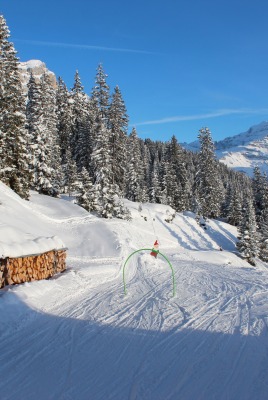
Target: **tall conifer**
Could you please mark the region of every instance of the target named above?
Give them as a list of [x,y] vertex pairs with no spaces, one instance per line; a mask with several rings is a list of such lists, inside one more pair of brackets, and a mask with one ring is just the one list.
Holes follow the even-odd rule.
[[0,179],[8,185],[22,197],[27,199],[29,196],[29,183],[31,179],[28,167],[28,142],[27,133],[25,129],[25,97],[24,99],[18,68],[18,59],[13,44],[8,40],[10,35],[3,15],[0,15]]

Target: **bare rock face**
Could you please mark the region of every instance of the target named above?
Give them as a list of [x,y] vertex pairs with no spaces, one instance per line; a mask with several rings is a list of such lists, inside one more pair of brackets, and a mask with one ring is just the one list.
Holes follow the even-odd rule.
[[36,80],[36,81],[40,81],[42,75],[45,73],[49,76],[51,82],[52,88],[53,86],[56,90],[57,85],[57,81],[56,77],[54,73],[48,70],[44,62],[37,60],[29,60],[31,61],[24,62],[20,62],[19,65],[19,70],[21,75],[21,79],[23,87],[25,94],[26,94],[28,90],[27,85],[29,81],[31,74],[31,72]]

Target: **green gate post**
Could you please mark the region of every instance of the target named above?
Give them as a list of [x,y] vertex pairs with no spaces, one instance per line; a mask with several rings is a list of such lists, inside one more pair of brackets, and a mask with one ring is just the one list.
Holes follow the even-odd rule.
[[[127,294],[125,278],[125,267],[130,258],[135,254],[141,251],[152,251],[152,249],[144,248],[135,251],[129,255],[124,264],[123,269],[123,277],[124,291],[125,295]],[[175,276],[173,268],[170,262],[166,256],[159,251],[158,250],[158,254],[160,254],[168,263],[170,267],[172,272],[173,288],[173,297],[175,296],[176,288]]]

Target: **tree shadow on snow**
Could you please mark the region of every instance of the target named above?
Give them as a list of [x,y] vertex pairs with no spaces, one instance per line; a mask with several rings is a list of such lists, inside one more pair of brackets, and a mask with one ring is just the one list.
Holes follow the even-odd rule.
[[237,238],[220,224],[217,220],[213,220],[213,223],[217,224],[218,230],[217,232],[212,226],[208,225],[207,234],[221,247],[225,250],[233,252],[237,250],[236,249],[235,243],[237,242]]
[[[184,223],[185,225],[189,225],[191,231],[195,233],[200,239],[200,242],[196,239],[180,226],[175,222],[172,223],[179,228],[183,234],[187,239],[183,241],[183,237],[178,235],[172,228],[170,225],[164,223],[161,219],[162,218],[156,217],[159,221],[170,233],[178,242],[180,246],[186,249],[191,250],[201,250],[206,249],[208,248],[213,249],[211,241],[208,240],[205,235],[203,235],[186,220]],[[205,245],[203,248],[200,243],[204,243]]]
[[[60,317],[39,312],[31,309],[13,294],[13,300],[7,304],[5,315],[1,315],[2,324],[0,330],[1,345],[0,366],[0,400],[110,400],[142,399],[147,400],[202,400],[219,399],[226,400],[263,400],[267,398],[268,384],[268,343],[266,330],[259,336],[244,336],[237,332],[233,335],[179,327],[174,321],[172,329],[163,332],[137,328],[138,322],[147,317],[141,313],[133,314],[133,327],[123,323],[114,326],[94,321]],[[155,313],[152,317],[159,318],[159,314]]]

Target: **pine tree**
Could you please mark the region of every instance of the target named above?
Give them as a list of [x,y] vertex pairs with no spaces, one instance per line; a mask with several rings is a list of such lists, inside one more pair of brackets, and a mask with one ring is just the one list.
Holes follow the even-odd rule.
[[238,228],[239,235],[238,236],[237,248],[241,254],[243,258],[245,258],[250,264],[255,265],[255,259],[259,254],[259,243],[257,231],[257,227],[252,195],[249,196],[243,209],[243,217],[241,222]]
[[59,138],[60,148],[61,161],[62,165],[66,164],[67,160],[66,159],[66,154],[69,149],[70,151],[70,146],[72,122],[70,95],[66,86],[61,77],[58,81],[56,96],[56,102],[57,124],[57,129]]
[[151,164],[150,153],[148,148],[144,141],[139,139],[140,148],[141,160],[141,167],[140,165],[141,172],[140,176],[141,180],[141,197],[140,201],[144,203],[146,203],[150,201],[149,191],[150,187],[150,176]]
[[28,169],[28,151],[29,153],[28,144],[27,133],[25,129],[25,97],[24,99],[18,68],[18,59],[13,44],[8,40],[10,35],[4,17],[0,14],[0,179],[9,186],[22,197],[27,199],[29,196],[29,183],[31,179],[30,173]]
[[106,127],[104,122],[101,122],[99,130],[95,142],[92,155],[92,161],[94,177],[94,184],[96,189],[98,200],[98,211],[101,216],[107,218],[112,218],[113,214],[114,201],[114,197],[116,193],[114,190],[114,186],[112,182],[112,174],[110,166],[111,162],[111,159],[109,143],[109,132]]
[[189,191],[187,179],[187,174],[184,157],[183,150],[179,144],[174,134],[169,144],[168,142],[166,153],[166,158],[170,165],[171,174],[173,182],[174,187],[173,200],[173,207],[178,211],[183,211],[187,209],[188,205],[188,193]]
[[109,107],[109,118],[108,123],[111,134],[110,136],[111,156],[111,166],[113,178],[113,182],[117,184],[123,193],[125,186],[126,147],[127,137],[128,117],[126,112],[126,108],[119,88],[120,87],[116,86],[112,98],[111,103]]
[[150,202],[153,203],[161,203],[161,190],[159,172],[159,164],[158,160],[155,160],[153,164],[151,175],[151,179],[150,196]]
[[56,102],[55,92],[52,86],[48,75],[44,74],[41,78],[40,82],[35,81],[32,75],[28,85],[28,100],[26,116],[27,116],[27,124],[29,135],[33,150],[33,156],[31,160],[31,168],[33,172],[33,186],[39,193],[56,196],[60,191],[62,183],[62,173],[60,155],[59,139],[57,129]]
[[219,174],[218,163],[216,160],[214,146],[209,128],[202,128],[198,137],[200,141],[201,148],[198,157],[198,169],[195,181],[195,189],[201,209],[200,212],[205,217],[215,218],[220,215],[221,205],[223,198],[223,186]]
[[227,222],[235,226],[239,226],[242,220],[243,215],[242,210],[243,200],[240,192],[235,186],[231,186],[228,190],[229,192],[229,203],[227,206]]
[[60,193],[63,187],[63,173],[61,165],[61,159],[60,138],[58,132],[57,125],[58,121],[57,117],[56,96],[56,92],[52,85],[48,74],[43,74],[41,81],[42,101],[43,115],[44,129],[44,133],[49,139],[48,150],[49,152],[47,161],[48,165],[51,169],[51,182],[52,188],[51,195],[56,196]]
[[72,157],[71,156],[71,152],[69,148],[66,151],[64,159],[65,159],[65,163],[62,165],[63,173],[63,192],[65,193],[67,192],[70,196],[74,194],[78,189],[79,185],[79,179],[76,164]]
[[170,205],[171,207],[176,209],[177,204],[179,196],[179,186],[176,175],[171,163],[169,162],[167,153],[162,163],[162,179],[161,183],[162,189],[162,199],[161,203],[163,204]]
[[137,134],[136,128],[133,128],[128,138],[127,149],[127,173],[126,194],[127,198],[132,201],[136,202],[140,202],[142,197],[143,178],[143,174],[141,158],[141,150],[139,140]]
[[264,201],[265,193],[267,189],[267,177],[264,175],[262,175],[259,167],[255,167],[254,170],[254,175],[252,181],[252,186],[254,198],[254,204],[256,215],[257,224],[259,222],[263,211],[265,207]]
[[99,64],[97,68],[97,72],[95,80],[95,85],[92,91],[92,98],[94,102],[96,102],[98,108],[100,113],[100,117],[103,123],[108,127],[109,125],[108,120],[109,122],[109,100],[110,96],[109,87],[106,81],[107,76],[105,73],[101,64]]
[[263,261],[268,262],[268,183],[267,178],[265,174],[262,175],[259,168],[255,168],[254,172],[254,176],[252,182],[253,191],[254,195],[254,203],[256,215],[257,226],[257,230],[259,234],[260,246],[260,252],[259,256]]
[[79,173],[82,169],[84,166],[89,172],[90,168],[90,156],[92,151],[90,138],[87,136],[91,134],[89,127],[89,104],[90,102],[84,91],[78,71],[76,71],[74,85],[72,89],[71,88],[70,100],[72,107],[72,129],[70,143],[71,143],[72,155],[76,162]]
[[97,202],[98,200],[96,196],[96,191],[94,187],[91,179],[88,172],[85,167],[83,167],[80,175],[81,177],[81,189],[80,193],[77,197],[77,202],[78,204],[89,212],[98,210],[98,204]]
[[29,164],[29,168],[32,173],[31,187],[35,190],[36,178],[36,170],[35,168],[37,155],[39,151],[39,145],[42,145],[41,130],[42,132],[42,123],[43,119],[42,114],[42,109],[41,105],[42,101],[42,96],[40,83],[36,81],[32,74],[31,75],[28,84],[28,100],[26,110],[26,125],[28,132],[29,141],[31,145],[32,152],[30,154]]
[[259,255],[260,259],[266,262],[268,262],[268,204],[267,202],[267,207],[264,208],[261,215],[261,219],[259,223],[260,245],[260,251]]

